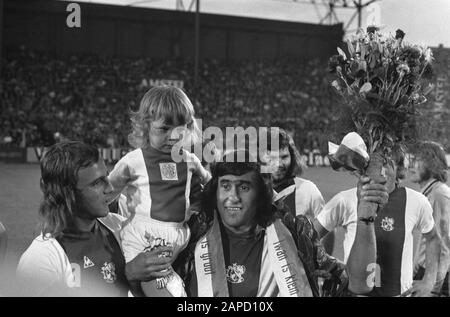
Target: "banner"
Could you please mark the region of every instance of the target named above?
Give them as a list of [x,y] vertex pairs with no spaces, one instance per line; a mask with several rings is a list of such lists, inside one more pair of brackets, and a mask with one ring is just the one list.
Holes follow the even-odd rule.
[[433,66],[434,71],[436,74],[434,95],[432,99],[433,103],[433,109],[435,113],[439,114],[448,112],[450,109],[450,49],[441,46],[433,50],[435,60]]
[[184,81],[180,80],[166,79],[155,79],[152,78],[148,79],[143,79],[140,86],[145,87],[163,86],[167,85],[168,86],[173,86],[178,88],[183,89],[184,85]]

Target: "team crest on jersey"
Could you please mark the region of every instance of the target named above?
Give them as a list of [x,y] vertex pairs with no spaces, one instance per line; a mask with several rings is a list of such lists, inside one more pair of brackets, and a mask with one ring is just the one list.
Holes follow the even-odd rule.
[[117,277],[116,276],[115,267],[114,263],[110,262],[110,263],[105,262],[102,268],[101,267],[101,272],[103,276],[103,278],[106,282],[107,283],[114,283]]
[[[172,245],[173,244],[167,242],[165,239],[157,237],[157,239],[147,232],[145,232],[145,238],[148,242],[148,246],[144,249],[144,253],[145,252],[151,251],[159,247],[163,246],[167,246],[171,247]],[[169,251],[165,251],[159,253],[158,257],[169,257],[171,256],[171,252]]]
[[174,181],[178,180],[176,165],[175,163],[159,163],[161,175],[162,180]]
[[91,267],[95,266],[94,265],[94,263],[86,256],[84,256],[84,269]]
[[227,280],[231,283],[236,284],[241,283],[244,281],[243,274],[245,273],[246,269],[244,265],[237,265],[236,263],[232,263],[234,264],[228,266],[226,270],[226,272]]
[[394,220],[393,218],[385,217],[383,220],[382,218],[381,227],[384,231],[388,231],[388,232],[393,230],[394,228]]

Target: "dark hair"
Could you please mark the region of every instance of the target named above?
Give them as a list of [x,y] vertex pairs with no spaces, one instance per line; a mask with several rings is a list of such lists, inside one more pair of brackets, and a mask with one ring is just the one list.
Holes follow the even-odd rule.
[[423,160],[427,174],[428,178],[434,178],[440,181],[445,183],[447,181],[448,177],[447,173],[448,167],[444,149],[439,143],[430,141],[425,141],[419,143],[414,152],[414,154]]
[[73,220],[73,213],[76,208],[76,199],[78,176],[79,169],[88,167],[99,160],[99,151],[94,147],[78,141],[66,141],[54,145],[50,147],[43,157],[40,164],[41,170],[41,188],[44,197],[39,209],[39,213],[41,218],[41,228],[44,238],[48,233],[53,237],[59,236]]
[[[261,226],[266,227],[272,222],[275,215],[275,210],[272,204],[273,196],[273,192],[271,175],[266,173],[261,173],[261,164],[255,159],[245,150],[237,150],[225,154],[220,161],[213,164],[211,169],[212,173],[212,179],[206,185],[203,193],[202,208],[208,220],[212,220],[214,213],[217,207],[217,195],[218,181],[219,177],[226,175],[231,175],[240,176],[252,172],[256,175],[258,190],[258,194],[256,222]],[[246,159],[237,161],[241,154]]]
[[[301,176],[303,172],[303,165],[301,161],[301,157],[299,152],[292,138],[284,129],[271,127],[273,128],[268,129],[267,142],[267,150],[272,151],[277,151],[286,148],[288,148],[291,158],[291,163],[286,173],[286,178],[289,178],[297,176]],[[271,141],[271,133],[278,133],[278,148],[273,148]]]

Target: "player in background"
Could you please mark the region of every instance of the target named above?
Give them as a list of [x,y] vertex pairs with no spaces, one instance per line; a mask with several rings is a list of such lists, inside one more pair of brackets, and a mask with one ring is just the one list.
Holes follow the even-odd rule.
[[[306,179],[300,177],[303,172],[303,165],[298,151],[291,136],[284,130],[280,128],[270,128],[267,139],[267,149],[262,158],[266,165],[273,167],[272,172],[272,177],[274,189],[276,193],[274,199],[276,201],[282,201],[289,209],[294,216],[299,215],[304,215],[312,220],[321,210],[324,204],[324,200],[317,186],[312,182]],[[277,133],[278,143],[277,149],[271,142],[271,133]]]
[[[439,259],[439,267],[435,286],[432,293],[436,296],[449,296],[449,284],[450,244],[450,188],[446,184],[448,167],[444,149],[441,145],[435,142],[428,141],[419,143],[414,149],[414,162],[410,163],[409,175],[412,182],[419,184],[421,193],[427,197],[430,202],[433,209],[433,217],[436,224],[436,228],[442,239],[442,244]],[[422,236],[414,264],[414,280],[420,280],[423,278],[426,271],[426,239]]]

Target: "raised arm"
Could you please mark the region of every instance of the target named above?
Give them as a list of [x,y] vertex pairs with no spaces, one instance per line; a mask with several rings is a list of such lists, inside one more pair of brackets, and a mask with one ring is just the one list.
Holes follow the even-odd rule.
[[211,173],[202,165],[200,160],[199,159],[195,154],[185,151],[186,158],[187,164],[188,162],[188,167],[191,172],[199,177],[201,184],[204,185],[211,179]]
[[128,157],[124,156],[122,159],[117,162],[113,169],[108,176],[108,179],[111,184],[113,188],[113,192],[110,194],[111,198],[111,201],[117,198],[123,190],[127,185],[131,178],[130,168],[129,166]]
[[381,184],[373,184],[368,177],[362,177],[358,185],[357,229],[355,239],[350,252],[347,264],[349,275],[349,290],[356,294],[364,294],[370,292],[374,286],[371,276],[374,268],[376,268],[376,242],[374,224],[370,217],[376,218],[376,214],[372,215],[362,206],[367,204],[361,204],[362,200],[383,205],[387,203],[388,199],[388,195],[386,187]]

